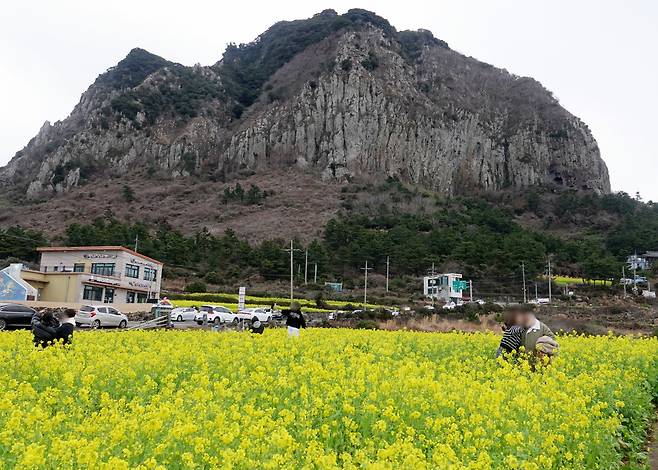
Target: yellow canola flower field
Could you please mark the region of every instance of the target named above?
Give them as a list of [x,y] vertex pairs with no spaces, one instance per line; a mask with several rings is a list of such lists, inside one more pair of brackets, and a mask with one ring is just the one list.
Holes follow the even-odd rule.
[[550,365],[533,372],[527,364],[512,364],[491,358],[499,338],[490,334],[446,334],[313,329],[303,331],[301,338],[288,339],[284,330],[270,329],[261,336],[235,332],[186,331],[76,332],[73,346],[34,349],[29,332],[0,333],[0,468],[82,468],[105,469],[253,468],[484,469],[611,469],[644,464],[639,457],[657,383],[658,340],[573,336],[561,338],[561,355]]

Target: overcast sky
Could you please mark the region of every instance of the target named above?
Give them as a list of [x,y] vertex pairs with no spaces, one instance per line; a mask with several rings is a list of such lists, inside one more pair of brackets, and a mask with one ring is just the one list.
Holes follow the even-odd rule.
[[543,0],[323,1],[229,2],[190,0],[115,0],[111,2],[92,0],[23,0],[4,2],[0,16],[0,166],[4,164],[34,136],[45,120],[63,120],[96,77],[123,58],[134,47],[141,47],[170,60],[187,65],[215,63],[228,42],[249,42],[277,20],[305,18],[330,7],[341,13],[352,7],[369,9],[388,19],[398,29],[428,29],[456,50],[519,75],[534,77],[550,89],[566,108],[590,125],[611,174],[612,188],[634,194],[638,190],[645,199],[658,201],[658,154],[657,150],[658,118],[658,0]]

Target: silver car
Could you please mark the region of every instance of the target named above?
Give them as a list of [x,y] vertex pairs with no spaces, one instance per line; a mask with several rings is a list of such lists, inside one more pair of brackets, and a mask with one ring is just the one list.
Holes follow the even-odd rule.
[[75,322],[77,326],[87,326],[93,328],[111,327],[126,328],[128,323],[128,320],[127,316],[116,309],[108,306],[97,306],[85,305],[87,306],[82,306],[75,316]]

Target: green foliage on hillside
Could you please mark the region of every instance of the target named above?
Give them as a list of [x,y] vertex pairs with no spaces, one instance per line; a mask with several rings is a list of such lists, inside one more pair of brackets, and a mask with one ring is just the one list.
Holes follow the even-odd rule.
[[395,36],[396,31],[386,20],[366,10],[353,9],[342,15],[338,15],[332,10],[325,11],[309,19],[293,21],[283,21],[275,24],[260,36],[252,43],[236,45],[230,43],[225,52],[220,67],[221,73],[226,83],[228,93],[243,107],[249,107],[260,94],[263,86],[273,73],[297,54],[311,45],[321,41],[335,32],[348,27],[352,27],[367,23],[372,24],[382,29],[387,35]]
[[205,75],[201,70],[192,69],[180,66],[171,66],[171,75],[168,80],[154,87],[146,87],[127,91],[112,100],[111,106],[114,111],[134,121],[138,112],[144,112],[148,123],[152,124],[162,115],[169,113],[173,116],[185,118],[192,118],[197,116],[202,105],[207,102],[224,96],[221,84],[215,77]]
[[403,55],[409,60],[413,62],[418,60],[422,52],[423,48],[430,46],[436,46],[448,49],[448,45],[446,42],[436,38],[433,35],[429,30],[408,31],[401,31],[397,34],[397,38],[400,43]]
[[131,88],[136,86],[142,82],[147,76],[161,68],[173,63],[142,49],[136,48],[129,52],[129,54],[114,67],[98,77],[96,84],[103,85],[115,89]]
[[260,204],[272,194],[269,191],[263,190],[258,186],[252,184],[247,191],[238,183],[233,187],[226,187],[223,192],[222,199],[223,203],[226,204],[234,202],[246,205],[255,205]]
[[[196,117],[203,102],[214,99],[223,99],[230,107],[234,117],[239,118],[244,108],[249,107],[260,95],[265,84],[278,69],[308,47],[345,28],[355,28],[365,24],[371,24],[381,29],[387,37],[399,40],[403,56],[416,61],[423,46],[434,45],[447,47],[446,43],[433,37],[429,31],[406,31],[398,33],[388,21],[367,10],[353,9],[340,16],[334,10],[327,10],[308,19],[276,23],[251,43],[238,45],[229,44],[216,70],[221,75],[221,80],[206,75],[199,70],[172,63],[141,49],[133,49],[127,57],[97,79],[97,84],[126,91],[111,101],[111,109],[134,122],[138,112],[145,112],[148,124],[153,124],[158,117],[169,112],[185,119]],[[142,87],[136,89],[150,74],[166,66],[170,76],[156,87]],[[371,50],[361,65],[372,72],[379,66],[379,59]],[[343,70],[348,71],[353,67],[351,61],[344,61],[340,64]]]
[[36,230],[26,229],[19,226],[0,228],[0,269],[11,262],[16,261],[34,262],[38,261],[38,255],[36,248],[40,246],[44,246],[48,244],[44,234]]

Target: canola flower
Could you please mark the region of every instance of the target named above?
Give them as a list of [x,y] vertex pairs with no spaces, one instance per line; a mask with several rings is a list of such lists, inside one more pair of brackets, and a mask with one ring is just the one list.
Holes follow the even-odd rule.
[[299,338],[289,340],[283,330],[269,330],[261,336],[235,332],[179,331],[79,332],[71,347],[33,348],[29,332],[1,333],[0,339],[0,468],[70,468],[127,469],[201,468],[408,469],[613,469],[634,461],[642,446],[658,378],[658,340],[572,336],[561,338],[561,353],[550,366],[532,372],[527,364],[515,365],[491,358],[499,337],[489,334],[446,334],[309,329]]

